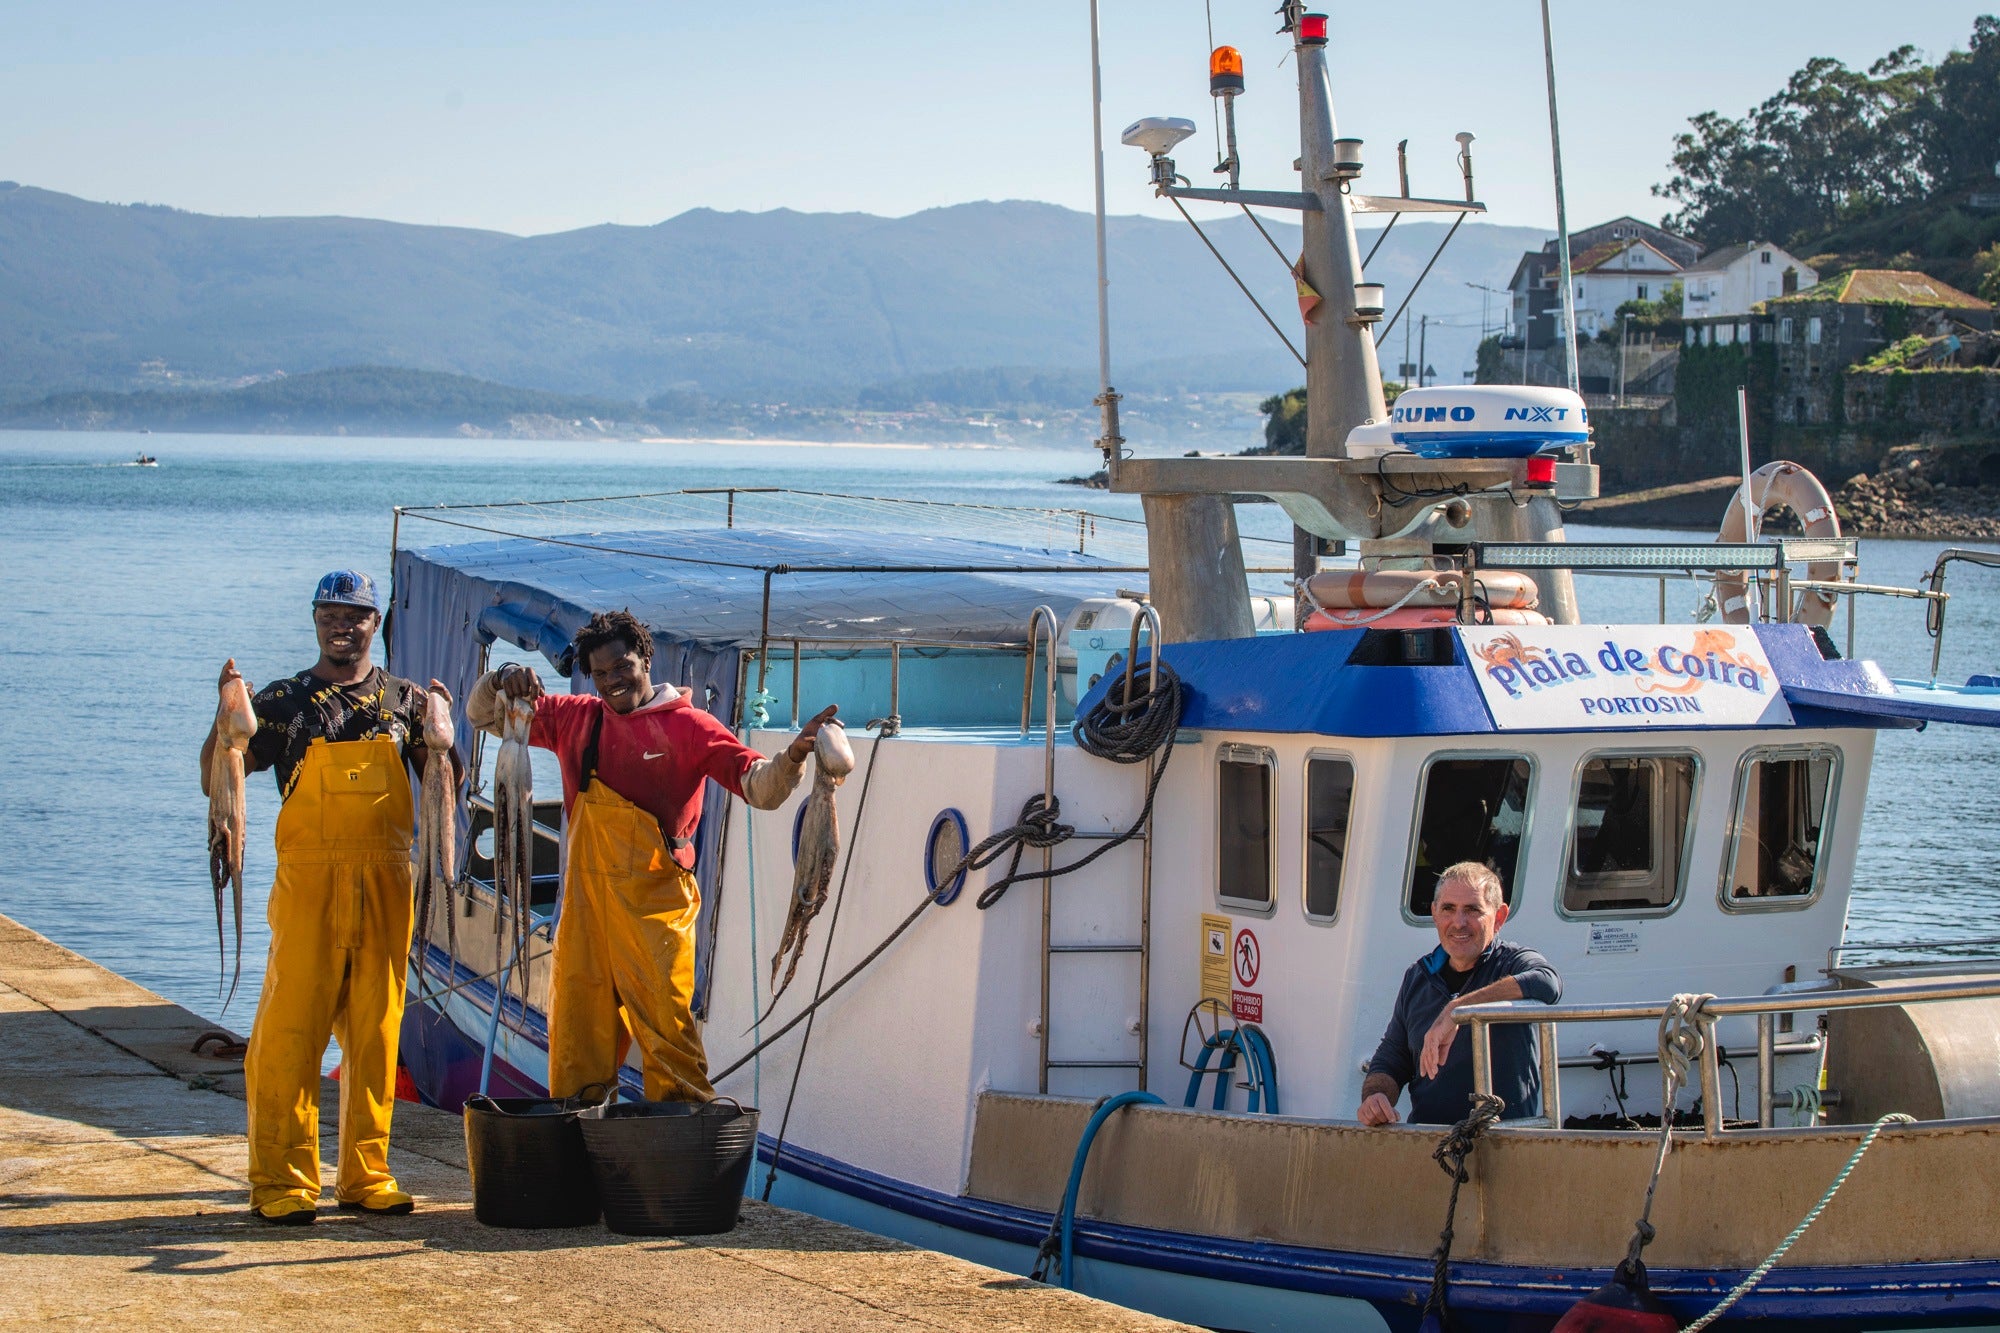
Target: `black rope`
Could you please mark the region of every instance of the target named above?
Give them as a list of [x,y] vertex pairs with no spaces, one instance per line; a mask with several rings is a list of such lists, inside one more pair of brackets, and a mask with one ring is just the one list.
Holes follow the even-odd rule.
[[1472,1093],[1472,1111],[1439,1141],[1431,1156],[1452,1181],[1446,1219],[1433,1257],[1434,1268],[1430,1290],[1423,1312],[1426,1316],[1435,1314],[1442,1324],[1447,1318],[1447,1293],[1449,1262],[1455,1236],[1454,1223],[1460,1188],[1470,1177],[1464,1165],[1484,1131],[1497,1121],[1505,1105],[1503,1100],[1490,1094]]
[[[1140,762],[1154,751],[1143,747],[1151,739],[1154,749],[1169,744],[1178,726],[1182,705],[1181,684],[1169,666],[1148,661],[1131,669],[1131,682],[1135,690],[1143,680],[1147,688],[1128,705],[1112,700],[1126,691],[1123,682],[1109,691],[1097,707],[1077,720],[1074,731],[1078,746],[1094,756],[1122,763]],[[894,944],[936,901],[935,892],[929,893],[876,946],[800,1012],[710,1079],[718,1084],[786,1036],[842,990]],[[1083,861],[1050,872],[1051,876],[1070,872],[1137,834],[1150,816],[1153,796],[1166,763],[1165,755],[1148,788],[1146,806],[1138,821],[1117,839],[1107,841]],[[940,892],[972,866],[977,847],[937,880]],[[1019,878],[1036,878],[1040,871]]]
[[822,995],[826,973],[844,900],[844,892],[856,844],[859,840],[868,797],[884,737],[878,737],[871,748],[867,769],[860,792],[839,882],[835,890],[833,906],[815,986],[815,1000],[806,1010],[807,1024],[799,1051],[761,1197],[764,1202],[769,1202],[786,1137],[789,1121],[813,1030],[812,1016],[816,1014]]
[[[1157,754],[1161,757],[1148,782],[1143,807],[1131,825],[1075,862],[1042,870],[1020,870],[1021,855],[1028,848],[1052,848],[1074,836],[1074,827],[1059,822],[1060,800],[1037,793],[1024,804],[1018,823],[987,838],[967,853],[961,868],[980,870],[1011,853],[1007,873],[980,892],[976,905],[983,911],[995,906],[1015,882],[1053,879],[1081,869],[1137,836],[1150,822],[1156,792],[1169,762],[1183,707],[1181,682],[1171,668],[1155,656],[1130,668],[1129,678],[1110,688],[1096,706],[1076,719],[1072,733],[1080,750],[1118,764],[1143,763]],[[1130,703],[1119,702],[1129,689],[1133,693]]]

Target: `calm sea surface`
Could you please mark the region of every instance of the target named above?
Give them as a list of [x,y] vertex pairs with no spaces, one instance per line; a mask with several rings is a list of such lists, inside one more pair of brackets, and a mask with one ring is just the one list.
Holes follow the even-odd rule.
[[[214,712],[214,676],[228,655],[258,684],[309,666],[316,656],[306,603],[318,575],[355,566],[386,580],[392,506],[599,495],[735,484],[1092,509],[1137,515],[1137,501],[1052,484],[1095,465],[1090,451],[734,445],[648,445],[0,432],[0,815],[7,833],[0,911],[201,1014],[221,1015],[196,750]],[[1982,934],[1999,903],[2000,733],[1937,726],[1924,733],[1884,732],[1868,806],[1849,933],[1864,941]],[[2000,578],[1964,567],[1955,571],[1943,679],[2000,668]],[[262,916],[277,800],[268,776],[252,781],[243,985],[225,1020],[247,1032],[268,943]],[[1895,676],[1928,675],[1930,646],[1916,603],[1871,599],[1860,609],[1858,644]],[[1866,541],[1861,572],[1868,582],[1914,586],[1944,542]],[[1596,578],[1581,585],[1586,620],[1653,619],[1657,585]],[[1669,617],[1689,620],[1700,591],[1685,582],[1669,591]],[[162,460],[158,469],[121,465],[142,447]],[[1282,515],[1260,507],[1256,524],[1282,536]],[[1637,540],[1647,533],[1597,529],[1600,539]]]

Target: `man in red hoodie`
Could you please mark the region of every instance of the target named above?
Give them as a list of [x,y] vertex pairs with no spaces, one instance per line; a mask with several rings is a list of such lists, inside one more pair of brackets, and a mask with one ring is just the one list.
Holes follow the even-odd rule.
[[705,1100],[713,1096],[700,1035],[691,1013],[699,890],[693,874],[693,835],[701,815],[703,783],[710,778],[757,809],[775,809],[796,789],[817,730],[837,712],[830,706],[810,720],[779,757],[766,760],[676,687],[651,682],[652,637],[644,625],[624,611],[595,615],[575,639],[576,659],[591,676],[596,695],[545,693],[534,670],[514,663],[480,678],[467,702],[472,723],[497,736],[508,697],[534,701],[530,744],[555,751],[560,763],[568,827],[562,908],[555,940],[549,1016],[551,1096],[567,1098],[594,1084],[615,1087],[618,1069],[634,1039],[640,1047],[646,1096],[652,1100]]

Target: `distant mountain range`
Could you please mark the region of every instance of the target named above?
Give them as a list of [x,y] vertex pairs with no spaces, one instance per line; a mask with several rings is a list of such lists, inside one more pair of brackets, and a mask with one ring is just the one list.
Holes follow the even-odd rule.
[[[218,218],[152,205],[112,206],[0,181],[0,404],[20,405],[64,392],[227,391],[259,378],[364,366],[438,372],[579,399],[558,409],[651,402],[655,418],[713,402],[893,408],[920,400],[995,408],[1053,398],[1087,409],[1097,359],[1090,217],[1039,202],[971,203],[893,219],[857,214],[687,212],[651,227],[603,226],[539,237],[341,218]],[[1140,394],[1279,391],[1303,380],[1297,364],[1185,224],[1125,216],[1109,220],[1114,363],[1120,388]],[[1430,334],[1427,360],[1449,381],[1470,365],[1483,295],[1463,284],[1502,285],[1523,250],[1540,246],[1543,231],[1467,223],[1438,262],[1411,312],[1458,317]],[[1206,226],[1210,236],[1282,326],[1296,335],[1298,316],[1287,266],[1241,216]],[[1387,284],[1392,310],[1438,245],[1444,224],[1406,221],[1388,236],[1368,275]],[[1266,221],[1287,257],[1298,249],[1297,227]],[[1382,356],[1389,375],[1403,354],[1400,327]]]

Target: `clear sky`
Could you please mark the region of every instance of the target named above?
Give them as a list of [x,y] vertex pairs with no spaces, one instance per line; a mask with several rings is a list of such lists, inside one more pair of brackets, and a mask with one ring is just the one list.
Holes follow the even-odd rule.
[[[539,233],[604,223],[649,224],[690,208],[906,213],[970,200],[1023,198],[1090,207],[1087,0],[835,0],[765,7],[721,1],[338,0],[314,6],[196,0],[0,0],[0,177],[96,199],[238,215],[349,215]],[[1646,5],[1553,0],[1571,225],[1629,212],[1654,220],[1673,135],[1703,109],[1740,115],[1816,54],[1862,66],[1904,42],[1935,58],[1966,43],[1974,17],[2000,0],[1696,0]],[[1433,0],[1429,3],[1330,4],[1339,129],[1369,141],[1364,189],[1394,192],[1394,141],[1409,138],[1415,193],[1454,195],[1453,132],[1472,130],[1479,191],[1499,223],[1553,225],[1538,8],[1534,0]],[[1142,155],[1115,142],[1119,129],[1142,114],[1188,115],[1204,128],[1176,154],[1184,173],[1206,184],[1214,157],[1203,0],[1103,0],[1110,211],[1169,215],[1145,188]],[[1249,89],[1238,105],[1247,186],[1290,188],[1297,143],[1293,73],[1268,0],[1211,0],[1215,38],[1243,48]]]

